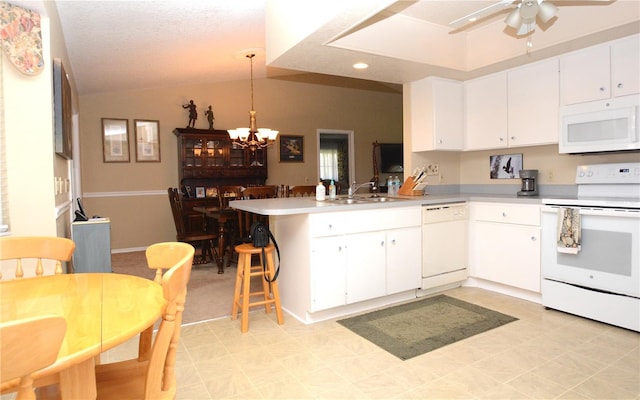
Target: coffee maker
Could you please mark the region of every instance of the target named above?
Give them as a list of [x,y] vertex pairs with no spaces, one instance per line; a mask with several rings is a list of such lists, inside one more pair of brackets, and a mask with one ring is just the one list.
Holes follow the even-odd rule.
[[519,174],[522,180],[522,184],[521,189],[517,194],[519,196],[538,196],[537,182],[538,174],[538,170],[521,170]]

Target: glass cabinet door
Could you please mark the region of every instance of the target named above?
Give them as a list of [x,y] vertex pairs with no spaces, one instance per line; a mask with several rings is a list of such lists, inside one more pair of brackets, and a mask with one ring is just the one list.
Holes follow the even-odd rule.
[[207,140],[206,145],[205,157],[206,161],[205,165],[208,167],[224,167],[224,154],[223,147],[221,142],[216,140]]
[[202,155],[203,145],[202,140],[196,139],[184,139],[183,158],[183,165],[186,167],[202,166]]
[[244,166],[244,155],[245,151],[242,147],[233,142],[231,143],[230,150],[229,165],[233,167],[239,167]]
[[263,166],[266,164],[266,149],[258,149],[252,152],[246,152],[249,156],[249,161],[248,165],[252,167],[256,167]]

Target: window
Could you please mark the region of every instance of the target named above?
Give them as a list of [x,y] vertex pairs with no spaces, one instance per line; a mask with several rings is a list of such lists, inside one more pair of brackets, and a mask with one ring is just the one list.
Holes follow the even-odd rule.
[[337,181],[339,176],[338,165],[338,145],[335,143],[328,143],[323,146],[320,150],[320,157],[319,161],[320,165],[320,179],[333,179]]

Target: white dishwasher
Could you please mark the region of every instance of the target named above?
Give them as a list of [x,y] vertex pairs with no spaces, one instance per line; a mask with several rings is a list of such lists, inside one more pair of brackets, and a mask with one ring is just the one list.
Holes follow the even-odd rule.
[[459,286],[468,276],[468,203],[451,203],[447,204],[427,205],[422,207],[422,288],[417,292],[420,296]]

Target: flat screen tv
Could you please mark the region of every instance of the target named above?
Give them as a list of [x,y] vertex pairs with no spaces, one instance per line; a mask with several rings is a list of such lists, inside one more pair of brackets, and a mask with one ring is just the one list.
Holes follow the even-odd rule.
[[381,173],[403,173],[403,143],[382,143],[379,145],[380,151],[380,157]]

